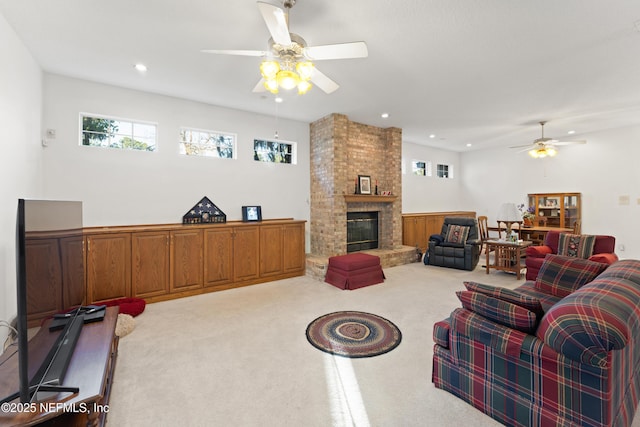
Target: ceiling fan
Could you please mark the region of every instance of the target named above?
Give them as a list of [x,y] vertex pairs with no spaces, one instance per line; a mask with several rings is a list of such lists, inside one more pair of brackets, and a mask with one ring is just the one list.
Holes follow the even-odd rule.
[[552,157],[557,154],[556,146],[570,145],[575,144],[585,144],[586,140],[566,141],[562,141],[544,136],[544,125],[548,122],[544,121],[540,121],[541,129],[541,137],[534,140],[532,144],[509,147],[512,148],[526,148],[520,151],[528,151],[529,155],[535,158],[543,158],[548,156]]
[[362,58],[369,56],[366,44],[362,41],[346,43],[315,46],[308,46],[302,37],[289,31],[289,11],[295,4],[297,0],[284,0],[283,5],[284,9],[268,3],[257,1],[258,7],[271,36],[268,42],[268,50],[202,50],[206,53],[259,57],[265,58],[260,67],[262,78],[254,88],[252,92],[261,92],[267,90],[273,93],[277,93],[279,88],[288,89],[298,88],[298,94],[304,94],[312,87],[311,82],[328,94],[338,89],[339,85],[316,68],[312,61],[337,59]]

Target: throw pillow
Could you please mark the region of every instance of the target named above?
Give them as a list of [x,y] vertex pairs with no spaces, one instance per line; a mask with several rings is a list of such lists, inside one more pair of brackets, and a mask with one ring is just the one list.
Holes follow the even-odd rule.
[[586,259],[592,255],[596,237],[595,235],[577,235],[564,233],[560,233],[559,236],[558,251],[558,255],[563,255]]
[[489,285],[474,282],[464,281],[464,285],[468,291],[476,292],[502,300],[517,305],[533,312],[540,317],[545,313],[539,299],[535,297],[523,294],[517,291],[506,288]]
[[470,228],[469,226],[453,225],[449,225],[447,231],[445,239],[446,243],[452,243],[465,244],[469,233]]
[[543,292],[560,297],[565,297],[591,281],[608,267],[606,264],[590,261],[585,259],[551,254],[546,256],[540,269],[535,282],[535,288]]
[[517,305],[492,297],[477,292],[467,291],[458,291],[456,293],[464,308],[480,315],[499,324],[518,330],[525,333],[533,333],[536,328],[538,319],[535,313]]

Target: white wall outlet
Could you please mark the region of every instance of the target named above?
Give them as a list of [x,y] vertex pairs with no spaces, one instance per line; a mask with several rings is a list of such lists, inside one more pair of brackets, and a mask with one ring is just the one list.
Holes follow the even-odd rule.
[[46,138],[49,139],[55,139],[56,135],[56,130],[54,129],[47,129],[46,132]]
[[618,247],[619,251],[623,251],[621,252],[625,251],[625,245],[623,244],[619,244]]
[[620,196],[619,197],[619,205],[629,205],[630,203],[630,196],[628,195],[622,195]]

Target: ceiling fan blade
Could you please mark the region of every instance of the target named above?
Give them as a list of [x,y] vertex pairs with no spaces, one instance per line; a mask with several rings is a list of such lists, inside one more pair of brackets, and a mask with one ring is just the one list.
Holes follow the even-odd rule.
[[285,13],[282,9],[270,4],[262,2],[257,2],[261,13],[271,35],[275,43],[286,46],[288,46],[292,44],[289,32]]
[[531,144],[526,144],[524,145],[512,146],[508,147],[512,149],[521,148],[532,148],[536,146]]
[[266,86],[265,88],[264,83],[265,81],[263,77],[256,85],[253,89],[252,92],[257,93],[265,92],[266,90]]
[[574,141],[557,141],[553,142],[553,145],[561,146],[566,145],[582,144],[586,144],[587,141],[585,140],[578,140]]
[[368,56],[368,50],[365,42],[359,41],[361,42],[356,42],[336,44],[316,46],[306,47],[304,50],[305,57],[311,60],[347,59],[354,58],[363,58]]
[[269,53],[265,51],[251,50],[218,50],[215,49],[211,50],[201,50],[202,53],[220,54],[233,55],[243,56],[262,57],[266,56]]
[[311,82],[326,93],[329,94],[333,92],[339,88],[339,85],[321,72],[314,66],[311,77]]

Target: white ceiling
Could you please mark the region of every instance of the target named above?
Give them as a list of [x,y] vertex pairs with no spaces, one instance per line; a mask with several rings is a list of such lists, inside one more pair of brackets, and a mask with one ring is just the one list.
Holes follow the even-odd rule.
[[[279,117],[311,122],[331,113],[344,113],[352,120],[377,126],[402,128],[404,140],[457,151],[525,144],[540,136],[539,120],[549,120],[544,136],[566,139],[569,129],[577,132],[568,139],[587,139],[590,132],[640,123],[640,0],[299,0],[290,12],[290,30],[304,37],[310,46],[363,40],[368,44],[369,58],[317,62],[318,68],[342,86],[330,96],[315,88],[306,95],[286,94],[276,110]],[[201,49],[266,49],[269,34],[254,0],[0,0],[0,11],[45,71],[260,113],[276,115],[273,95],[251,93],[259,79],[260,58],[204,54]],[[132,68],[140,61],[149,69],[143,76]],[[391,114],[387,120],[380,117],[382,111]]]

